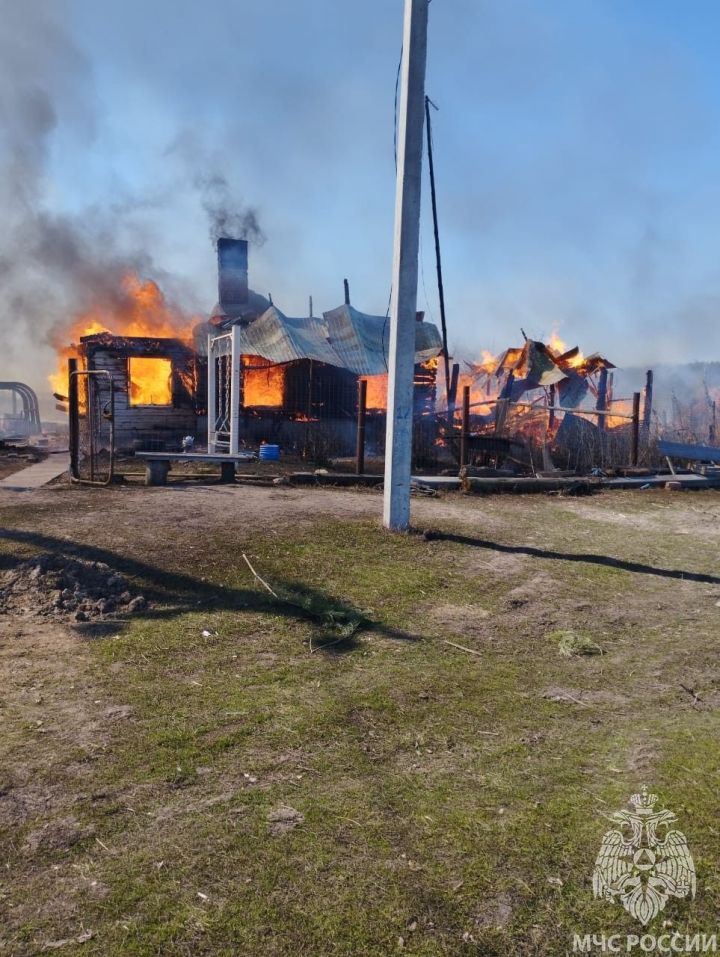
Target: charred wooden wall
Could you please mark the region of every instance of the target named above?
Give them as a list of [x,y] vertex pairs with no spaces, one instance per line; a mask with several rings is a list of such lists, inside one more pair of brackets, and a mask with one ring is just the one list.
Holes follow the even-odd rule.
[[322,420],[327,419],[354,419],[357,411],[357,384],[358,378],[353,372],[310,360],[300,360],[285,366],[283,397],[283,411],[290,414],[295,413]]
[[[358,404],[358,382],[361,376],[346,370],[310,360],[299,360],[281,365],[269,364],[265,367],[273,372],[282,370],[282,399],[277,393],[275,406],[240,404],[240,433],[242,441],[252,448],[263,441],[278,444],[286,450],[320,460],[326,457],[351,455],[355,451]],[[415,411],[414,433],[422,449],[432,449],[437,435],[437,425],[433,414],[435,407],[437,362],[433,360],[415,367],[414,407]],[[383,455],[387,414],[380,410],[374,410],[367,415],[366,442],[369,455]],[[255,375],[262,367],[254,360],[247,368]],[[241,396],[245,396],[241,374]]]

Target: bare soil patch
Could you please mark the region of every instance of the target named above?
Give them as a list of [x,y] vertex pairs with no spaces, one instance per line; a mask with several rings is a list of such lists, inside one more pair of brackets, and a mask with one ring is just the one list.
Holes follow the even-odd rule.
[[20,616],[34,616],[68,618],[81,622],[124,615],[145,609],[147,605],[144,596],[132,592],[126,579],[103,562],[95,562],[49,554],[41,554],[28,561],[20,564],[0,576],[0,614]]

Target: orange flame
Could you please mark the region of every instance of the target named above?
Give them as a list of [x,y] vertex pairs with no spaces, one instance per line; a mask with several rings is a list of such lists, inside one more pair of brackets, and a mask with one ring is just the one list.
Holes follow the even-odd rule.
[[170,359],[145,357],[130,357],[128,366],[129,370],[129,379],[130,405],[172,405],[172,363]]
[[[548,349],[555,359],[571,350],[562,338],[558,334],[556,326],[552,332],[547,344]],[[566,360],[564,367],[576,368],[580,368],[586,360],[583,351],[579,350],[576,355]]]
[[571,358],[567,361],[567,365],[572,368],[581,368],[585,361],[585,357],[581,349],[575,356]]
[[53,335],[57,344],[58,368],[49,378],[52,391],[67,394],[67,358],[77,357],[79,340],[83,337],[105,332],[120,336],[170,338],[192,341],[193,320],[184,315],[167,301],[158,285],[153,280],[143,280],[134,273],[128,273],[122,277],[117,296],[77,315],[69,321],[68,325]]
[[244,356],[242,360],[243,372],[243,407],[262,407],[279,408],[283,406],[284,384],[284,370],[281,366],[269,365],[266,359],[258,356]]
[[385,410],[387,407],[388,378],[387,374],[377,374],[362,377],[367,381],[367,392],[366,409],[374,411]]
[[475,366],[488,374],[494,374],[498,364],[498,359],[494,354],[484,348],[481,352],[481,358],[479,363],[475,363]]
[[[479,360],[463,363],[467,368],[459,373],[456,394],[456,417],[461,414],[463,392],[465,387],[470,387],[470,398],[473,414],[487,414],[494,406],[486,404],[497,398],[499,382],[494,375],[500,361],[490,350],[482,349]],[[438,384],[438,396],[443,398],[446,396],[444,380]]]
[[558,355],[561,355],[568,351],[568,347],[564,340],[559,335],[556,327],[554,327],[547,343],[548,348],[554,353]]
[[[609,415],[605,417],[605,425],[607,429],[613,429],[625,426],[629,426],[631,421],[627,416],[631,416],[633,411],[633,400],[630,398],[624,399],[613,400],[609,407],[610,411],[617,413],[617,416]],[[625,416],[623,419],[619,416]]]
[[[386,411],[388,403],[388,373],[361,376],[367,383],[366,410],[373,412]],[[414,378],[415,386],[434,384],[439,362],[437,356],[416,365]]]

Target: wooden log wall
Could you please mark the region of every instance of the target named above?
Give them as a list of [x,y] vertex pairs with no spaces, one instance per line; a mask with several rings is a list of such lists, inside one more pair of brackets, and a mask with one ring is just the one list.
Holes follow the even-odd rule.
[[[193,389],[198,377],[194,368],[195,356],[191,349],[178,340],[103,336],[81,339],[81,354],[85,367],[91,370],[106,370],[113,377],[115,392],[115,444],[118,451],[144,449],[149,450],[173,450],[186,434],[195,435],[198,427],[198,403]],[[128,374],[128,359],[135,356],[139,357],[171,359],[172,365],[172,405],[132,405],[130,401]],[[104,404],[109,398],[109,386],[103,378],[98,380],[99,403]]]

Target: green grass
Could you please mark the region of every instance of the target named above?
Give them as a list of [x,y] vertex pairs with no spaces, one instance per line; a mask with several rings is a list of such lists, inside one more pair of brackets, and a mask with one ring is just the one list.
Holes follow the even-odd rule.
[[[319,520],[309,528],[283,524],[272,533],[228,515],[203,541],[200,559],[188,551],[198,533],[176,521],[171,540],[139,528],[128,558],[165,572],[165,579],[135,567],[134,587],[156,592],[153,608],[121,630],[78,646],[79,667],[99,699],[132,709],[129,717],[97,729],[97,749],[59,735],[56,754],[35,783],[66,786],[66,804],[4,826],[12,884],[7,892],[4,954],[34,954],[38,943],[76,937],[87,927],[94,937],[62,948],[63,955],[410,954],[558,955],[570,948],[573,933],[635,933],[639,929],[623,911],[592,899],[590,877],[609,814],[646,781],[679,816],[698,860],[699,894],[694,904],[672,902],[664,914],[681,930],[713,932],[716,920],[718,718],[710,697],[716,669],[717,587],[587,562],[519,554],[517,565],[495,573],[493,549],[414,535],[388,535],[368,520]],[[630,562],[713,575],[713,558],[687,536],[672,536],[661,526],[638,534],[593,520],[592,531],[558,499],[507,500],[457,505],[513,520],[475,533],[459,518],[444,521],[443,532],[564,554],[608,555]],[[70,814],[93,833],[70,847],[23,851],[26,836],[46,821]],[[80,499],[91,504],[91,519],[74,537],[79,544],[96,542],[98,528],[116,529],[127,513],[120,497]],[[5,766],[16,767],[36,745],[31,725],[11,730],[5,721],[0,729]],[[6,525],[53,534],[53,513],[26,507],[6,515]],[[603,646],[603,655],[558,655],[558,635],[573,632]],[[281,836],[271,836],[267,814],[283,804],[299,810],[305,820]],[[701,708],[678,685],[687,681],[704,682]],[[274,598],[250,575],[242,551],[279,597]],[[622,497],[625,509],[648,515],[639,498]],[[540,576],[518,605],[510,594]],[[446,643],[445,638],[477,651],[476,656]],[[593,506],[613,509],[608,495]],[[16,546],[0,540],[6,557]]]
[[548,633],[547,638],[556,643],[559,654],[564,657],[583,656],[601,654],[602,650],[600,646],[586,635],[564,630],[560,630]]

